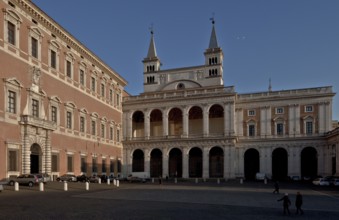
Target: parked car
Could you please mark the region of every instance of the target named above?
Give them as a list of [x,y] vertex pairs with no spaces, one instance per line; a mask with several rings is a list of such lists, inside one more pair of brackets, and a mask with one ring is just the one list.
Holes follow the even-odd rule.
[[77,181],[77,179],[75,175],[69,174],[65,174],[63,175],[59,177],[58,176],[56,180],[59,181],[75,182]]
[[330,184],[330,183],[327,179],[323,178],[318,178],[314,180],[311,182],[315,185],[324,186],[329,186]]
[[40,182],[46,183],[51,181],[51,176],[49,174],[45,173],[37,173],[39,174],[35,174],[33,175],[37,175],[39,179],[39,183]]
[[140,182],[145,183],[146,181],[146,179],[130,175],[127,177],[127,181],[131,183],[134,182]]
[[93,176],[89,177],[89,182],[94,183],[98,183],[99,181],[99,177],[97,176]]
[[83,174],[84,175],[80,175],[76,177],[77,181],[80,182],[89,182],[89,177],[87,177],[87,176]]
[[38,184],[40,181],[38,179],[42,177],[36,174],[23,174],[16,177],[10,177],[9,180],[8,184],[12,186],[13,186],[15,182],[17,182],[22,185],[29,185],[27,186],[31,187]]
[[339,186],[339,178],[337,179],[335,179],[333,184],[335,185],[333,186]]
[[335,179],[339,179],[339,176],[327,176],[323,178],[326,179],[328,182],[329,180],[330,185],[334,185],[334,183]]

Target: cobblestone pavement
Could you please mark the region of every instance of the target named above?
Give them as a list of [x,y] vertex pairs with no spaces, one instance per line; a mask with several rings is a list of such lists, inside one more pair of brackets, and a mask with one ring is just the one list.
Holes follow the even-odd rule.
[[[261,182],[245,182],[241,184],[236,181],[230,181],[219,184],[209,182],[205,183],[183,182],[176,184],[172,182],[165,182],[161,185],[154,183],[132,183],[120,182],[120,187],[104,184],[89,184],[89,191],[85,190],[85,183],[68,183],[68,191],[64,191],[64,183],[56,182],[47,183],[44,187],[44,191],[40,191],[38,186],[32,187],[20,186],[20,191],[14,191],[14,186],[5,186],[5,190],[0,193],[0,219],[133,219],[230,219],[234,220],[241,219],[314,219],[339,219],[339,187],[315,187],[308,184],[294,183],[281,183],[281,194],[272,194],[273,187],[270,183],[266,185]],[[276,201],[285,193],[289,193],[292,204],[290,208],[292,216],[284,216],[282,212],[282,203]],[[303,194],[304,202],[303,208],[306,214],[299,216],[295,215],[294,201],[297,190]]]

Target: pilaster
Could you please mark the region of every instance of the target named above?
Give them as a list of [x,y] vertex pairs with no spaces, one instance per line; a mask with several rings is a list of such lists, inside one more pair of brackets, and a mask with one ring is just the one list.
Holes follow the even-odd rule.
[[205,178],[209,178],[209,149],[208,147],[204,147],[203,150],[203,170],[202,177]]

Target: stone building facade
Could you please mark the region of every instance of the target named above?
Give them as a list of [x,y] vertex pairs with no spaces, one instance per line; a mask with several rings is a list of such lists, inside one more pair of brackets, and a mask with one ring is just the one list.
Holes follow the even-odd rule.
[[214,21],[209,45],[204,53],[205,63],[200,66],[161,70],[160,60],[157,55],[153,33],[151,33],[151,39],[147,57],[143,60],[144,66],[144,93],[136,96],[124,97],[123,108],[124,139],[123,146],[124,175],[132,174],[142,177],[156,177],[161,176],[191,178],[239,178],[254,179],[257,172],[264,173],[271,178],[283,180],[293,176],[301,178],[322,175],[328,175],[339,172],[339,158],[334,152],[338,152],[338,136],[334,134],[328,135],[332,129],[332,101],[334,94],[330,86],[322,87],[274,91],[269,87],[266,92],[238,94],[233,86],[225,87],[223,81],[223,52],[218,44]]
[[118,174],[121,168],[122,142],[122,108],[121,104],[124,88],[127,82],[117,73],[29,0],[0,0],[1,13],[0,22],[0,130],[0,178],[27,173],[47,173],[58,176],[66,173],[78,175],[84,172],[88,175],[97,174]]

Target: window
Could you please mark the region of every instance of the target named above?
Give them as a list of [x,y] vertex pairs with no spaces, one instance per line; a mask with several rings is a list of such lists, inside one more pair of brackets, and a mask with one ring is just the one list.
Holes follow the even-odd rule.
[[114,173],[114,160],[110,160],[110,173]]
[[248,116],[255,116],[255,110],[248,110]]
[[32,99],[32,115],[35,117],[39,117],[39,101],[34,99]]
[[253,136],[255,136],[255,125],[252,124],[248,126],[248,135],[252,137]]
[[97,173],[97,160],[98,159],[94,158],[92,160],[92,171],[93,173]]
[[13,44],[11,45],[16,45],[15,41],[16,37],[16,32],[15,28],[16,28],[14,24],[12,22],[8,21],[7,25],[8,31],[7,29],[8,37],[8,43]]
[[103,84],[101,84],[101,96],[104,97],[105,97],[105,85]]
[[94,77],[92,77],[91,80],[91,89],[94,93],[96,89],[96,81]]
[[8,171],[19,171],[18,168],[18,151],[16,150],[9,150],[8,155]]
[[183,89],[185,89],[185,85],[183,83],[179,83],[177,86],[177,88],[178,90]]
[[12,91],[8,91],[8,112],[12,113],[16,113],[16,93]]
[[79,77],[80,79],[80,84],[84,86],[85,84],[85,75],[84,70],[80,69]]
[[66,128],[71,129],[72,127],[72,113],[68,111],[67,110],[66,117]]
[[55,69],[56,69],[56,64],[57,60],[56,57],[57,59],[56,52],[53,50],[50,51],[51,54],[49,55],[51,55],[50,60],[51,58],[50,63],[51,67]]
[[110,140],[113,140],[113,127],[110,127]]
[[51,120],[56,123],[57,121],[57,107],[53,106],[51,108]]
[[116,94],[116,106],[119,107],[120,105],[120,95],[118,94]]
[[313,112],[313,106],[311,105],[307,105],[309,106],[305,106],[305,112]]
[[312,134],[313,132],[313,122],[311,121],[307,121],[306,124],[306,134]]
[[104,138],[105,138],[105,125],[103,124],[101,124],[101,137]]
[[86,158],[85,157],[81,157],[81,172],[86,173],[87,171],[87,167]]
[[58,172],[58,155],[56,154],[52,154],[52,158],[51,171],[54,172]]
[[283,114],[284,112],[284,108],[278,107],[280,108],[276,108],[276,114]]
[[283,135],[284,129],[283,123],[277,123],[276,128],[277,130],[276,131],[277,135]]
[[32,37],[31,38],[31,52],[32,56],[38,59],[38,40],[36,38]]
[[67,60],[66,63],[66,73],[67,77],[71,78],[72,76],[72,66],[71,62]]
[[120,142],[120,132],[117,128],[117,130],[116,133],[117,131],[116,140],[118,142]]
[[80,118],[80,132],[85,132],[85,119],[82,115]]
[[96,135],[96,123],[97,122],[93,121],[91,123],[91,133],[92,135]]
[[67,172],[73,172],[74,171],[73,168],[73,155],[68,155],[67,158]]
[[106,161],[103,157],[102,162],[102,173],[106,173]]
[[110,89],[109,94],[109,98],[110,102],[113,102],[113,91],[114,90]]

